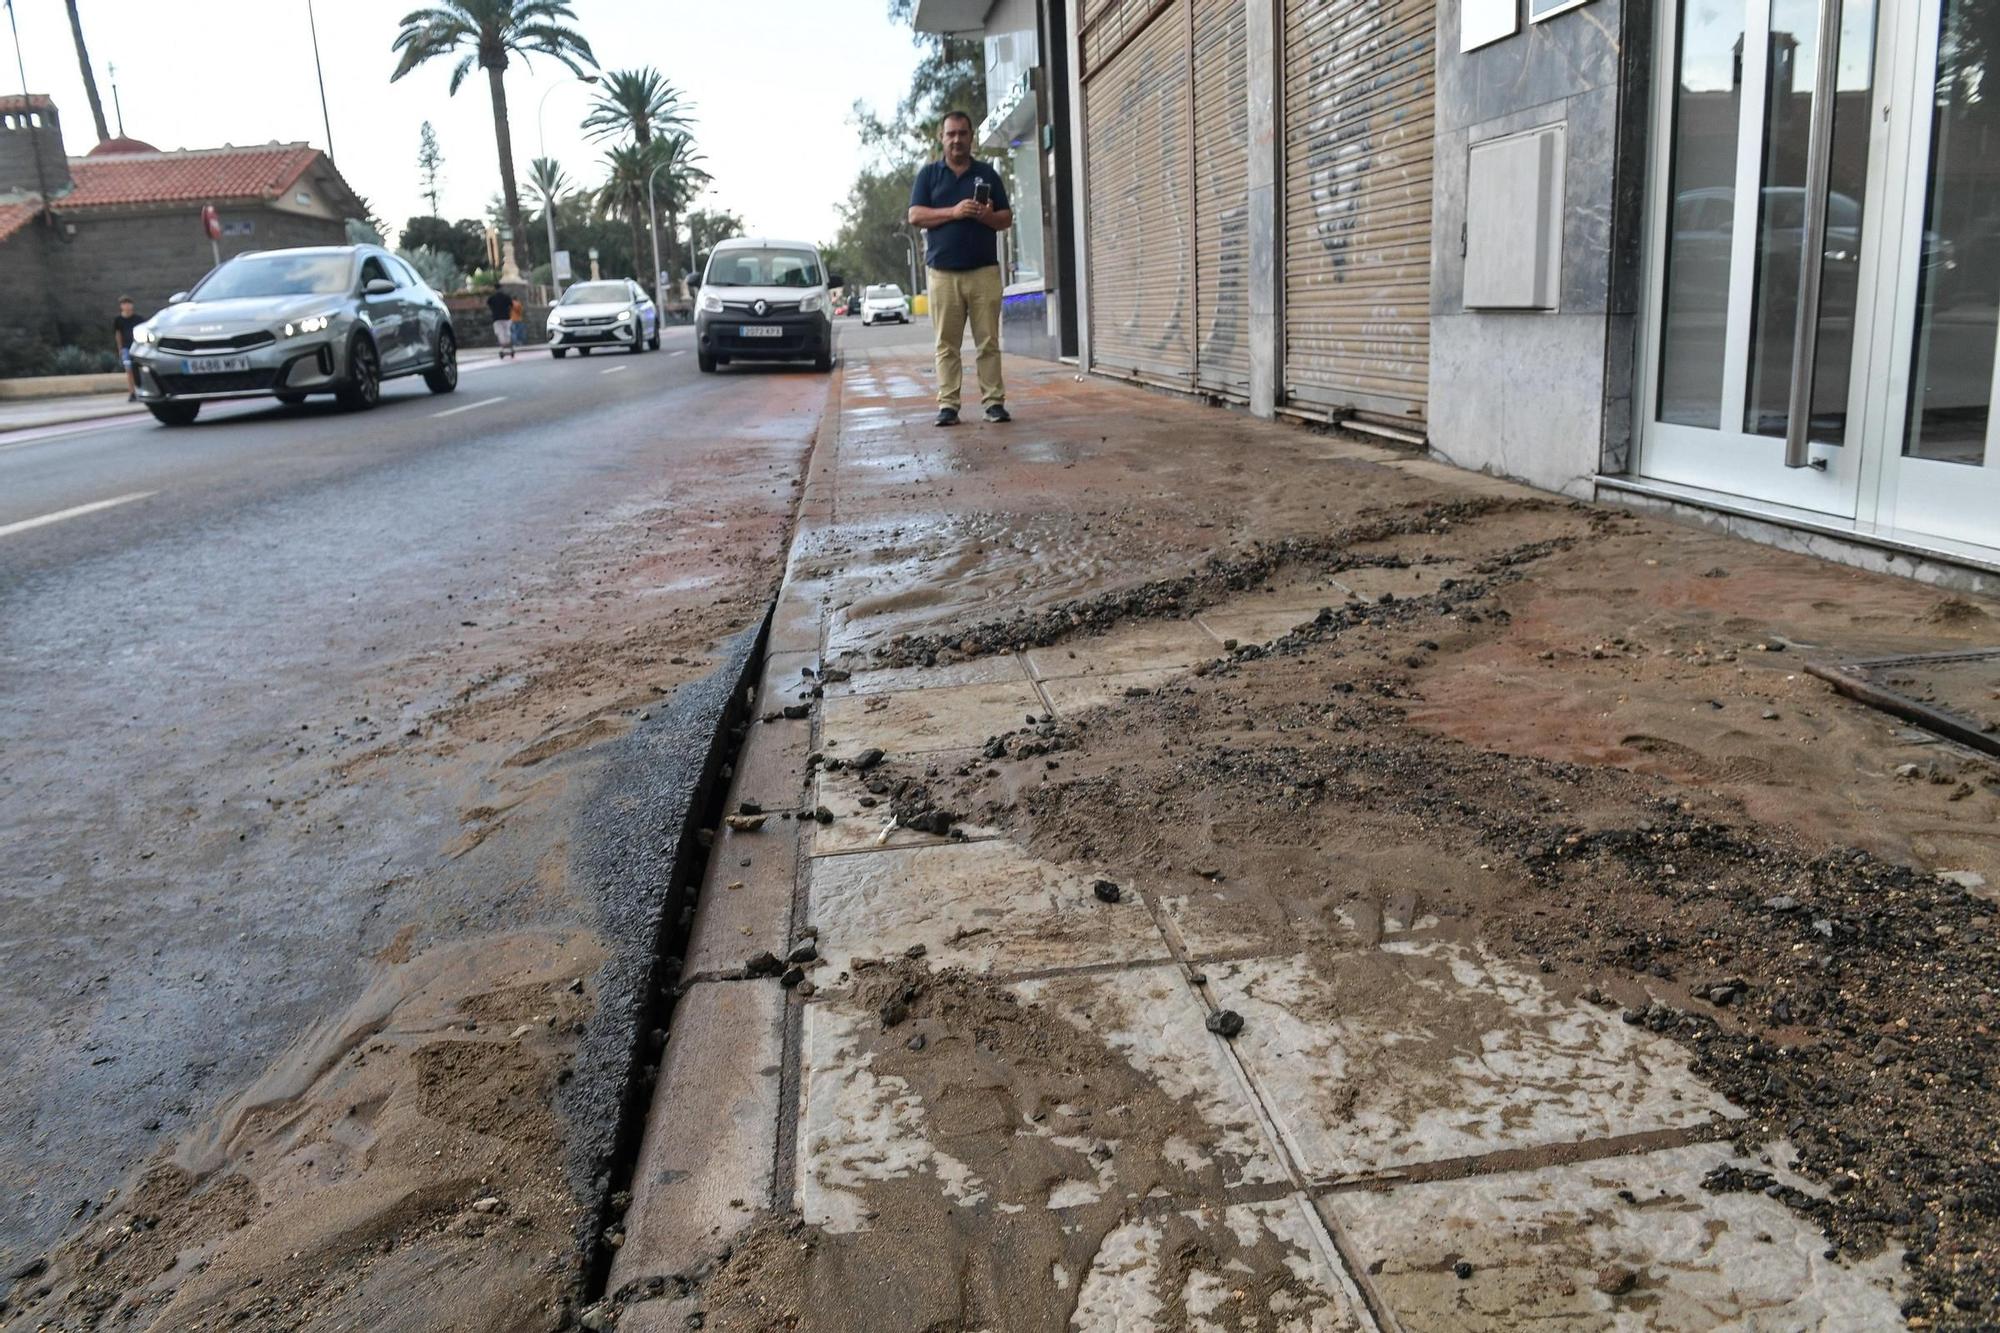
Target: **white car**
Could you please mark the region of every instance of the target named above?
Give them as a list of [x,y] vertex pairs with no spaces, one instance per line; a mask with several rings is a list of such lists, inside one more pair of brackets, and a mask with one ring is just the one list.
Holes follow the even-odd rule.
[[573,346],[584,356],[597,347],[619,347],[635,352],[661,347],[656,306],[644,289],[630,279],[583,281],[569,287],[547,314],[547,340],[554,358],[562,359]]
[[808,242],[749,237],[726,240],[715,245],[706,268],[696,308],[696,345],[698,369],[707,374],[735,360],[810,360],[819,372],[833,369],[834,340],[829,290],[845,285],[839,276],[826,271],[816,248]]
[[865,289],[861,315],[864,326],[891,320],[905,324],[910,321],[911,314],[909,301],[899,287],[893,284],[883,285],[872,285]]

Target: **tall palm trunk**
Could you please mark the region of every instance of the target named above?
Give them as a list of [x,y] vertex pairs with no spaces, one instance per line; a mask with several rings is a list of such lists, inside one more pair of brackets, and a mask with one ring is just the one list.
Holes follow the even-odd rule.
[[[645,210],[646,201],[641,189],[635,186],[631,196],[629,211],[631,221],[632,263],[635,277],[645,272],[649,262],[649,250],[644,249],[646,241],[650,239],[647,232],[647,214]],[[644,285],[650,292],[652,284],[647,281]]]
[[667,222],[665,234],[665,256],[664,265],[669,275],[669,294],[678,293],[682,269],[677,260],[677,240],[679,232],[677,209],[670,205],[667,211]]
[[94,76],[93,69],[87,51],[76,0],[67,0],[68,13],[83,82],[94,121],[98,142],[104,142],[111,137]]
[[521,252],[522,237],[518,191],[512,157],[511,138],[502,66],[488,64],[487,71],[491,95],[507,225],[514,240],[517,262]]

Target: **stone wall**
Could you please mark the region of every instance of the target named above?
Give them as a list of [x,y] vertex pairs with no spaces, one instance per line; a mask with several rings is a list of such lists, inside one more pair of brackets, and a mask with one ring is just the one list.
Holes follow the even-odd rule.
[[[198,210],[182,207],[173,211],[110,215],[93,212],[64,217],[58,209],[56,230],[40,246],[50,294],[45,330],[52,340],[88,346],[110,346],[110,323],[121,295],[132,295],[142,318],[163,309],[170,294],[191,288],[214,267],[210,243],[200,225]],[[225,236],[219,243],[224,260],[244,251],[347,243],[343,226],[340,222],[268,210],[224,209],[224,221],[249,221],[254,228],[249,236]]]
[[[477,297],[450,297],[447,302],[460,348],[495,347],[497,343],[489,311],[484,303],[484,294]],[[545,342],[545,326],[550,305],[539,303],[526,303],[524,324],[525,345],[539,345]]]
[[[1651,0],[1597,0],[1538,24],[1525,22],[1515,34],[1472,52],[1459,52],[1460,0],[1439,0],[1430,352],[1430,441],[1448,461],[1575,495],[1590,495],[1593,474],[1624,471],[1630,446],[1646,127],[1653,11]],[[1487,312],[1465,310],[1463,292],[1468,154],[1473,144],[1555,123],[1567,126],[1559,296],[1555,311]]]

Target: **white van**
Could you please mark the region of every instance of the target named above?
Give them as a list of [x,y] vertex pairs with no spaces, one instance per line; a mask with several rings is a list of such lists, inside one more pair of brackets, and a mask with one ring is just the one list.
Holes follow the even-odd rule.
[[832,370],[833,334],[829,288],[841,286],[841,277],[827,273],[815,246],[806,242],[740,237],[719,243],[708,258],[695,314],[699,369],[707,373],[734,360],[810,360],[819,371]]

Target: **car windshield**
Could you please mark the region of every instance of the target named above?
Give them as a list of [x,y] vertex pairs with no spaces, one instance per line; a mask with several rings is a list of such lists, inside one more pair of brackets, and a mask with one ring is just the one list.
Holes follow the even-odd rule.
[[706,284],[719,287],[742,286],[809,287],[819,285],[821,278],[817,259],[813,252],[793,249],[757,248],[734,250],[716,255],[711,261]]
[[902,293],[899,287],[892,285],[878,285],[869,287],[866,292],[866,297],[874,299],[896,299],[901,297]]
[[626,303],[631,300],[630,291],[623,283],[580,283],[565,291],[559,303],[567,305],[584,304]]
[[209,300],[345,293],[349,285],[351,256],[339,253],[280,253],[234,258],[214,271],[194,290],[193,299]]

